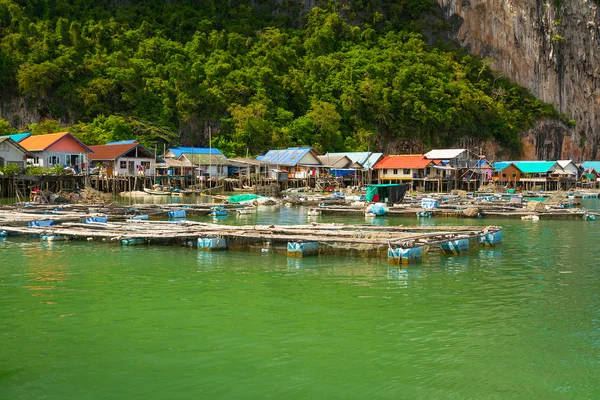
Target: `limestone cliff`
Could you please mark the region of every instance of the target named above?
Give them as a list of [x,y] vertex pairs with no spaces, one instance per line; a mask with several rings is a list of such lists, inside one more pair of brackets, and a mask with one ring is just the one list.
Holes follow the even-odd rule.
[[597,80],[600,75],[600,23],[597,3],[593,0],[437,0],[448,20],[455,22],[454,37],[471,52],[493,60],[492,68],[502,72],[510,79],[528,88],[539,98],[550,103],[576,121],[576,128],[568,128],[559,124],[544,121],[529,132],[523,134],[525,158],[554,159],[560,158],[581,160],[600,158],[600,126],[597,116],[600,109],[600,88]]

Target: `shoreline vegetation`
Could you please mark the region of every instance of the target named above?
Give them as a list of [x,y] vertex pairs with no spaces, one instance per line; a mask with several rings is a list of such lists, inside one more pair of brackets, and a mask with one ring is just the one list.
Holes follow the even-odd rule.
[[420,152],[432,146],[447,147],[466,141],[480,144],[493,140],[506,158],[517,158],[523,149],[518,135],[542,118],[555,118],[570,126],[574,123],[551,106],[536,99],[531,93],[491,70],[486,60],[469,55],[452,44],[439,40],[451,27],[439,17],[434,0],[351,2],[319,1],[314,9],[303,10],[298,2],[265,1],[253,8],[247,0],[234,6],[215,1],[200,2],[130,1],[123,5],[110,1],[47,2],[6,0],[0,3],[0,91],[9,94],[6,101],[21,99],[28,103],[28,118],[38,117],[36,121],[23,119],[15,112],[0,116],[0,135],[25,130],[38,134],[68,130],[84,142],[93,145],[135,137],[148,148],[174,144],[209,146],[217,147],[228,156],[258,155],[266,149],[313,145],[318,151],[359,151],[393,148],[400,152]]

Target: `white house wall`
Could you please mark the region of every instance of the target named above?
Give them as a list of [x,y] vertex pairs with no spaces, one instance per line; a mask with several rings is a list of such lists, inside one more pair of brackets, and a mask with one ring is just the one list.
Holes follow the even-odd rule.
[[22,168],[25,164],[25,153],[16,147],[9,141],[0,142],[0,156],[4,161],[4,165],[11,164],[19,164]]
[[[151,176],[155,174],[156,166],[155,158],[139,157],[122,157],[115,160],[113,168],[113,175],[117,175],[121,176],[128,175],[133,175],[137,174],[138,168],[142,162],[150,163],[150,167],[142,169],[145,176]],[[134,163],[133,172],[130,172],[128,167],[130,161]],[[121,168],[121,161],[126,162],[125,168]]]
[[[78,155],[80,158],[80,165],[77,166],[81,171],[82,167],[81,163],[86,163],[86,158],[85,153],[81,153],[60,151],[45,151],[43,152],[30,152],[38,159],[37,163],[36,161],[31,159],[27,160],[32,164],[42,167],[53,167],[57,165],[63,166],[68,165],[66,162],[66,155]],[[59,157],[59,163],[50,165],[48,163],[48,157],[53,157],[51,156]]]

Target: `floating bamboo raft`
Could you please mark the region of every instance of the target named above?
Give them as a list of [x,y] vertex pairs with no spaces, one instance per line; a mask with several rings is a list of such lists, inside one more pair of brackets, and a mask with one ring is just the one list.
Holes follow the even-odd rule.
[[[470,208],[479,210],[475,213],[478,217],[499,218],[513,218],[518,219],[524,216],[536,215],[542,219],[571,220],[569,219],[583,220],[589,215],[596,215],[596,213],[590,213],[578,208],[569,208],[551,207],[543,212],[530,211],[523,207],[512,207],[508,204],[500,205],[473,204],[464,206],[443,206],[433,209],[426,209],[410,205],[390,206],[386,215],[390,216],[407,217],[414,217],[421,213],[428,213],[433,217],[463,218],[471,216],[464,212]],[[364,215],[365,211],[365,206],[322,206],[316,208],[323,215],[351,215],[353,216]]]
[[[421,227],[327,224],[316,224],[287,226],[281,225],[231,226],[182,220],[174,222],[164,221],[145,221],[131,220],[102,223],[92,222],[85,223],[79,222],[93,214],[71,210],[67,214],[59,215],[53,226],[25,226],[34,217],[39,219],[40,214],[12,213],[9,218],[0,212],[0,234],[7,235],[24,234],[37,236],[46,241],[80,240],[118,242],[124,245],[143,244],[178,245],[197,246],[202,250],[211,251],[229,249],[267,251],[287,251],[288,256],[301,257],[317,254],[358,255],[372,257],[387,256],[392,264],[418,262],[430,249],[438,247],[442,253],[459,254],[468,250],[471,246],[480,244],[494,246],[501,242],[501,228],[496,226],[480,227]],[[43,214],[44,217],[55,216]]]

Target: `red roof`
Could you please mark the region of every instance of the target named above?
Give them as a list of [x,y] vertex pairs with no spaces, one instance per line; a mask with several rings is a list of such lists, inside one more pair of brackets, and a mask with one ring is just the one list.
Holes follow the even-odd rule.
[[160,157],[156,157],[154,153],[142,145],[138,141],[133,143],[121,144],[102,145],[88,146],[93,150],[93,154],[90,154],[90,160],[115,160],[126,155],[137,148],[136,152],[139,158],[153,158],[159,162],[164,162]]
[[433,163],[433,161],[425,158],[424,155],[389,155],[391,156],[386,156],[377,163],[373,168],[376,169],[422,169]]
[[125,154],[135,148],[139,143],[133,143],[131,144],[103,145],[99,145],[89,146],[94,152],[90,157],[91,160],[114,160]]

